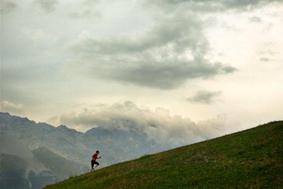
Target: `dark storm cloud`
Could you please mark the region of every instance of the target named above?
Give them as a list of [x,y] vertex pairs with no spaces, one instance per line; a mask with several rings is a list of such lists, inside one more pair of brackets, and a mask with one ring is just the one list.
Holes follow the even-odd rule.
[[54,11],[56,8],[57,3],[58,5],[58,0],[36,0],[34,1],[37,6],[38,6],[44,11],[48,13]]
[[157,5],[158,7],[162,7],[166,9],[167,10],[169,10],[173,8],[184,8],[184,7],[188,8],[188,7],[198,11],[209,12],[220,11],[232,9],[239,10],[243,9],[248,9],[267,4],[273,2],[280,2],[283,0],[158,0],[154,1],[147,1],[147,4],[152,5]]
[[188,80],[198,78],[206,79],[221,74],[225,74],[234,72],[236,68],[219,63],[211,62],[204,58],[208,49],[208,43],[202,32],[202,26],[200,21],[193,14],[187,13],[176,13],[176,14],[160,19],[158,23],[152,28],[144,33],[129,36],[117,37],[105,39],[97,39],[87,38],[80,41],[74,46],[74,52],[81,54],[81,62],[86,63],[91,75],[103,78],[147,87],[163,89],[173,89],[179,87]]
[[[184,50],[189,47],[195,50],[198,48],[206,48],[206,40],[201,32],[201,25],[196,18],[190,18],[191,14],[187,14],[183,15],[177,15],[167,18],[161,20],[152,28],[144,33],[131,36],[118,37],[105,39],[87,39],[83,41],[77,46],[76,50],[90,54],[95,53],[96,55],[103,54],[109,55],[116,54],[114,55],[120,54],[139,53],[148,50],[153,50],[157,48],[165,47],[170,48],[170,44],[174,51],[180,51]],[[185,18],[181,16],[186,16]]]
[[153,88],[166,89],[173,89],[180,86],[190,79],[200,78],[205,79],[210,78],[216,75],[221,74],[228,74],[236,70],[232,67],[228,66],[218,63],[213,64],[204,62],[166,62],[156,62],[150,61],[149,63],[145,62],[138,62],[135,67],[113,67],[106,70],[101,69],[97,69],[97,75],[107,78],[124,82]]
[[3,14],[12,12],[17,6],[17,5],[15,1],[5,0],[0,0],[0,13]]
[[[223,5],[227,8],[249,8],[251,7],[260,5],[264,5],[268,3],[275,2],[280,2],[283,0],[219,0],[221,1],[214,0],[214,2],[217,2]],[[204,0],[204,2],[206,1],[208,0]]]
[[210,104],[211,103],[215,100],[215,98],[221,94],[221,92],[217,91],[216,92],[212,91],[207,91],[201,90],[203,91],[198,91],[196,94],[191,97],[187,98],[188,101],[196,103]]

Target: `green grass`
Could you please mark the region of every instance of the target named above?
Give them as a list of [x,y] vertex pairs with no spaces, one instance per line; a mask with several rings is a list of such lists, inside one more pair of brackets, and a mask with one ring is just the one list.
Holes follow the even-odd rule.
[[163,189],[196,188],[196,189],[209,188],[283,188],[283,121],[279,121],[270,123],[248,130],[214,139],[178,148],[168,151],[152,155],[146,155],[138,159],[113,165],[94,172],[71,178],[62,182],[45,187],[48,189],[106,189]]

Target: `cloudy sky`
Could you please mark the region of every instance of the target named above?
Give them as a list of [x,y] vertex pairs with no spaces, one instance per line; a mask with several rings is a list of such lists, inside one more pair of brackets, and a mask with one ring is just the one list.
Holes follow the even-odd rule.
[[110,0],[1,0],[1,31],[0,40],[1,48],[0,99],[1,111],[7,111],[17,115],[27,116],[31,119],[56,124],[65,124],[81,130],[88,128],[100,123],[102,118],[105,123],[117,118],[156,120],[170,120],[165,124],[167,129],[194,123],[205,126],[209,130],[216,121],[227,132],[233,131],[254,126],[261,123],[283,118],[283,1],[279,0]]

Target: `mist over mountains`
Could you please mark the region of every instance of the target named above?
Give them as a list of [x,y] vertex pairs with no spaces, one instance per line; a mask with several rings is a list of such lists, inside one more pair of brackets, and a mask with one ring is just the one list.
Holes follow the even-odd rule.
[[37,123],[28,119],[0,112],[0,134],[1,138],[0,163],[0,186],[5,189],[13,186],[13,188],[28,188],[37,189],[47,184],[62,180],[70,176],[79,174],[89,170],[89,164],[92,153],[97,149],[99,149],[103,158],[99,161],[103,167],[111,164],[136,158],[145,154],[161,151],[172,148],[202,139],[206,139],[207,135],[195,132],[193,137],[189,138],[185,138],[181,135],[179,140],[174,141],[174,137],[168,136],[167,141],[157,136],[154,139],[154,132],[151,133],[146,127],[153,130],[157,129],[159,133],[162,129],[167,133],[164,123],[151,122],[151,126],[145,118],[145,115],[141,115],[141,119],[145,120],[143,124],[135,122],[135,119],[115,114],[115,118],[111,117],[108,122],[104,121],[97,123],[91,128],[85,132],[80,132],[63,125],[56,127],[46,123]]

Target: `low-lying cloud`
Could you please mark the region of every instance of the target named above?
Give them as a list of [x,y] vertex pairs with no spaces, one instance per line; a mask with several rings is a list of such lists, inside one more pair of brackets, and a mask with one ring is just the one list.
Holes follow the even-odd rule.
[[2,102],[0,99],[0,111],[3,112],[9,112],[17,114],[19,113],[23,113],[23,110],[24,108],[22,104],[17,104],[6,100],[2,100]]
[[67,114],[54,118],[60,123],[75,127],[76,129],[85,130],[96,127],[101,127],[105,129],[112,130],[116,129],[132,131],[146,134],[147,137],[153,140],[158,144],[176,146],[188,144],[194,142],[203,140],[217,136],[224,133],[223,121],[216,119],[200,123],[196,123],[187,118],[184,118],[180,116],[173,116],[167,111],[163,109],[157,109],[153,111],[141,108],[131,102],[124,102],[111,105],[100,105],[77,112]]

